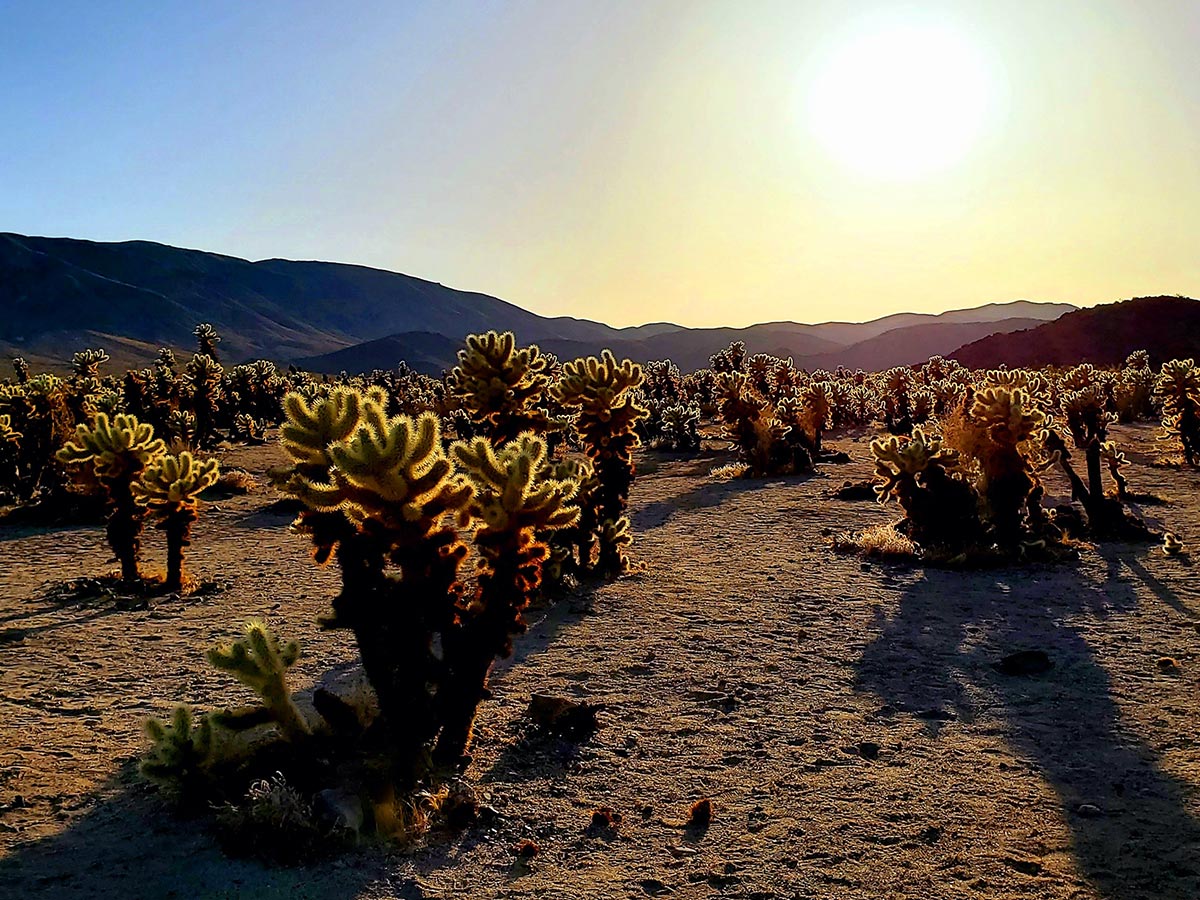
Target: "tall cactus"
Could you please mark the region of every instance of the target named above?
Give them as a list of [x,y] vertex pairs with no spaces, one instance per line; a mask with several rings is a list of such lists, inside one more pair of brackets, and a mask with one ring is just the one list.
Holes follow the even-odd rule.
[[476,708],[484,695],[492,659],[512,654],[512,637],[525,632],[524,611],[541,586],[543,566],[551,554],[543,536],[576,523],[580,511],[570,504],[580,486],[575,480],[546,477],[546,440],[527,432],[497,450],[484,438],[452,444],[451,455],[476,488],[469,512],[475,522],[474,544],[479,554],[478,598],[460,612],[461,627],[451,633],[446,643],[447,683],[442,692],[445,722],[438,744],[439,757],[453,762],[468,746]]
[[219,356],[216,346],[221,340],[216,328],[207,322],[197,325],[193,333],[197,339],[198,345],[198,354],[204,355],[219,363]]
[[633,451],[640,443],[635,426],[648,412],[636,402],[631,392],[643,383],[642,368],[628,360],[618,363],[610,350],[604,350],[601,358],[589,357],[564,364],[560,381],[551,390],[552,399],[570,409],[577,410],[575,427],[587,454],[594,463],[599,484],[597,495],[600,550],[598,564],[603,575],[614,576],[628,569],[628,558],[624,548],[628,545],[629,525],[625,513],[634,474]]
[[1178,439],[1187,465],[1194,466],[1200,464],[1200,371],[1191,359],[1176,359],[1163,364],[1155,388],[1156,395],[1162,403],[1163,413],[1162,423],[1165,437]]
[[159,520],[159,527],[165,532],[167,540],[167,574],[165,584],[167,591],[182,591],[184,570],[184,549],[190,545],[191,527],[198,517],[197,509],[199,494],[216,482],[219,476],[219,466],[216,459],[196,460],[189,451],[182,451],[178,456],[164,455],[152,461],[145,467],[140,481],[134,483],[131,487],[135,500]]
[[166,451],[162,440],[155,439],[151,425],[140,423],[134,416],[118,415],[110,421],[106,414],[98,413],[90,425],[78,425],[75,441],[67,443],[57,454],[59,460],[68,464],[91,463],[98,479],[107,491],[110,509],[107,531],[107,538],[116,558],[120,561],[123,581],[136,581],[139,577],[138,561],[144,512],[135,499],[133,487],[146,467]]
[[548,386],[547,359],[536,345],[518,349],[513,333],[490,332],[468,336],[466,348],[458,352],[458,363],[447,378],[447,391],[467,409],[475,423],[483,426],[496,444],[511,440],[524,431],[545,431],[550,422],[539,403]]
[[450,520],[466,517],[474,488],[455,472],[443,448],[438,420],[432,415],[387,417],[381,393],[338,388],[310,402],[296,392],[285,397],[286,419],[281,434],[284,449],[294,462],[289,470],[278,475],[280,488],[307,504],[297,524],[312,536],[317,562],[327,562],[336,550],[343,583],[326,626],[352,629],[365,667],[395,742],[397,775],[411,774],[426,745],[436,736],[439,725],[437,687],[444,675],[444,635],[454,626],[464,589],[458,572],[468,552]]

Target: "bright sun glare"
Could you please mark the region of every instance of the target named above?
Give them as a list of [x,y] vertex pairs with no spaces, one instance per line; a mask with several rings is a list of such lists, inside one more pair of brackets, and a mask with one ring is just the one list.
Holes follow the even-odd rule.
[[918,178],[951,166],[965,156],[983,131],[991,104],[992,82],[981,54],[963,35],[944,27],[913,26],[873,32],[858,37],[834,52],[811,86],[808,108],[810,129],[829,154],[841,164],[869,177],[902,180]]

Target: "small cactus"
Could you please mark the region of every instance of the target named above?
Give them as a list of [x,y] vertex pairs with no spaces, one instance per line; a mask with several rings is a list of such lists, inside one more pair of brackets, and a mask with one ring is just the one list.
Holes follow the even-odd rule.
[[159,520],[159,526],[167,535],[167,574],[165,586],[169,591],[181,591],[183,584],[184,549],[190,545],[191,526],[197,520],[198,495],[215,483],[219,476],[219,465],[216,459],[196,460],[189,451],[182,451],[178,456],[163,455],[150,462],[143,471],[141,480],[131,485],[135,500]]
[[206,654],[208,660],[214,667],[229,673],[260,696],[264,707],[244,707],[215,714],[217,723],[234,731],[272,721],[286,740],[294,741],[311,734],[311,727],[294,702],[287,680],[287,670],[293,666],[300,656],[300,645],[295,641],[281,643],[262,620],[251,620],[246,623],[244,636],[231,643],[214,646]]
[[195,717],[189,706],[180,705],[175,708],[170,723],[164,723],[154,717],[145,721],[144,730],[152,745],[140,764],[140,770],[143,776],[168,790],[183,802],[196,801],[208,779],[208,772],[214,761],[214,736],[212,724],[207,716]]

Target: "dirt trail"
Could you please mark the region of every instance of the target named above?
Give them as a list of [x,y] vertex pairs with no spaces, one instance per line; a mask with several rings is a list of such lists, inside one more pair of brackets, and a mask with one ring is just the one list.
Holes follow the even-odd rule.
[[[138,722],[182,699],[204,708],[229,702],[229,681],[203,664],[202,649],[252,614],[305,641],[301,682],[355,656],[344,635],[319,633],[312,624],[331,596],[336,573],[315,568],[285,519],[264,513],[265,492],[205,510],[191,558],[198,573],[228,584],[214,596],[142,609],[46,608],[42,582],[105,569],[99,529],[0,535],[0,885],[0,896],[195,897],[636,897],[845,898],[894,897],[1194,898],[1200,895],[1200,635],[1200,577],[1153,547],[1114,544],[1085,552],[1079,564],[964,573],[885,566],[832,552],[829,534],[895,518],[895,509],[828,499],[843,479],[869,477],[865,439],[839,442],[857,461],[814,478],[718,484],[705,476],[714,460],[652,458],[634,488],[637,574],[555,606],[538,621],[494,680],[495,699],[482,708],[471,776],[500,816],[492,827],[407,855],[371,850],[313,869],[275,870],[224,858],[197,826],[165,817],[131,770],[142,745]],[[1152,429],[1140,427],[1117,433],[1132,449],[1131,485],[1171,501],[1145,510],[1200,546],[1200,475],[1147,467]],[[533,690],[577,696],[605,705],[599,735],[579,748],[522,740],[522,711]],[[1045,676],[1004,677],[992,665],[1010,652],[1043,649],[1056,665]],[[716,817],[703,835],[680,827],[692,801],[713,797]],[[603,804],[624,815],[614,835],[587,836],[590,810]],[[262,473],[272,448],[232,452],[229,461]],[[515,865],[512,846],[525,837],[540,845],[530,872]],[[1179,670],[1163,672],[1159,658],[1174,657]]]

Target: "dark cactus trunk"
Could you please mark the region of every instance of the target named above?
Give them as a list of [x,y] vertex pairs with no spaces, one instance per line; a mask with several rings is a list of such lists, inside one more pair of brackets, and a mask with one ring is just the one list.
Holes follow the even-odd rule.
[[115,557],[120,563],[122,581],[135,583],[140,577],[138,562],[140,547],[140,536],[143,524],[143,511],[134,500],[130,488],[132,477],[125,475],[109,482],[107,486],[110,497],[111,511],[106,530],[107,539]]

